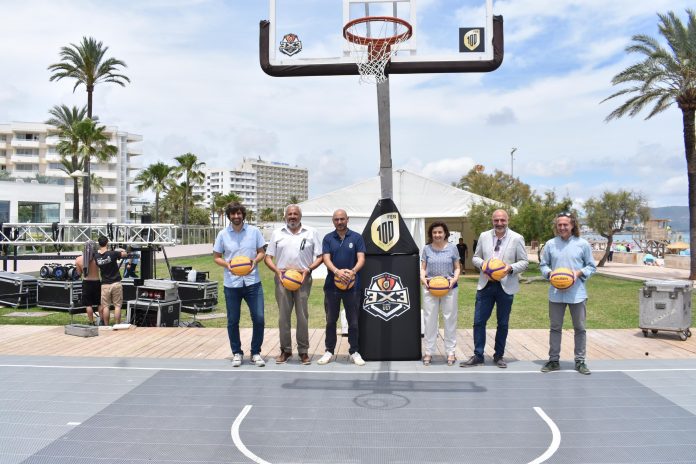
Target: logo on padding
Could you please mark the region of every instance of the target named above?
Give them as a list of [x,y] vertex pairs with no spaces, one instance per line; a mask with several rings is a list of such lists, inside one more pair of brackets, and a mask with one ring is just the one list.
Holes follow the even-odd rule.
[[365,290],[365,296],[363,309],[372,315],[386,321],[404,314],[410,307],[410,303],[408,289],[403,287],[401,281],[400,277],[389,273],[382,273],[372,278],[369,286]]
[[381,215],[374,220],[371,227],[371,236],[372,240],[378,247],[384,251],[387,251],[393,247],[398,242],[400,237],[399,226],[399,214],[393,212]]

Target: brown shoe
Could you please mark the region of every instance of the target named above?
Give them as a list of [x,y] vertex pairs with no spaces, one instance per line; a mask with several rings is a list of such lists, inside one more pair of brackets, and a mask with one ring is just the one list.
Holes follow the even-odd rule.
[[309,355],[306,353],[302,353],[299,355],[300,359],[300,360],[303,365],[307,365],[311,364],[311,361]]
[[507,368],[507,364],[502,356],[500,357],[494,357],[494,362],[498,368]]
[[276,364],[284,364],[292,357],[292,353],[286,352],[281,352],[279,356],[275,358]]

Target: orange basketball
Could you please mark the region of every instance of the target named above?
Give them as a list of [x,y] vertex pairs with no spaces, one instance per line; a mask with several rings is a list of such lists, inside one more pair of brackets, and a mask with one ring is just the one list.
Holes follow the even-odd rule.
[[251,271],[253,266],[250,258],[246,256],[240,255],[232,258],[229,263],[229,268],[232,273],[237,276],[244,276],[248,275]]
[[334,275],[334,283],[337,288],[344,291],[350,289],[354,286],[355,282],[355,276],[353,275],[348,283],[347,283],[336,275]]
[[491,258],[483,263],[481,270],[491,278],[494,280],[499,281],[507,275],[506,270],[505,272],[506,265],[503,261],[497,258]]
[[295,291],[299,289],[302,285],[303,279],[302,273],[296,270],[290,269],[291,270],[286,270],[283,274],[281,282],[284,287],[285,288],[290,291]]
[[433,296],[438,297],[442,297],[447,295],[450,289],[449,286],[449,282],[447,278],[440,276],[431,278],[428,282],[428,290]]
[[575,276],[574,272],[570,269],[561,267],[554,270],[550,273],[549,278],[551,285],[558,289],[566,289],[572,286],[575,282]]

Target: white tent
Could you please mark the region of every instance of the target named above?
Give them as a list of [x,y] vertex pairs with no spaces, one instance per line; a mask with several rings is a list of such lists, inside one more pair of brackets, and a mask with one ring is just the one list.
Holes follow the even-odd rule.
[[[469,224],[467,216],[473,204],[480,203],[498,203],[492,200],[405,170],[394,170],[393,175],[393,199],[413,237],[419,248],[424,247],[427,228],[434,221],[444,221],[450,230],[459,232],[469,248],[468,262],[473,252],[473,242],[475,238]],[[349,227],[361,234],[381,194],[380,181],[377,176],[358,183],[306,201],[300,204],[303,214],[302,223],[317,229],[321,238],[334,229],[331,220],[333,212],[337,209],[345,209],[349,217]]]

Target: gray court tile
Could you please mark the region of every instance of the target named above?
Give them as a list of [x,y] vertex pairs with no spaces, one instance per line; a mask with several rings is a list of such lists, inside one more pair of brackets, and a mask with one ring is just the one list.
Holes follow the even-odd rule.
[[[253,405],[240,427],[241,440],[254,453],[269,462],[338,463],[460,463],[523,463],[542,455],[551,442],[551,430],[532,408],[541,407],[562,431],[561,447],[549,462],[576,463],[604,463],[695,462],[696,416],[673,399],[687,404],[695,398],[681,374],[598,372],[588,378],[569,372],[551,374],[484,371],[464,374],[459,371],[418,374],[395,371],[387,372],[323,373],[284,371],[163,371],[100,370],[71,377],[50,369],[25,369],[20,373],[32,382],[22,397],[17,381],[10,382],[13,397],[0,402],[0,438],[17,438],[13,454],[0,447],[0,463],[22,456],[27,463],[138,462],[182,462],[217,463],[252,462],[233,445],[229,429],[245,405]],[[115,386],[108,399],[93,400],[86,385],[80,393],[60,391],[91,383]],[[80,426],[60,427],[60,420],[71,417],[64,405],[73,406],[72,417],[83,416]],[[127,365],[157,365],[124,360]],[[666,394],[657,394],[648,381]],[[9,368],[0,367],[0,379]]]

